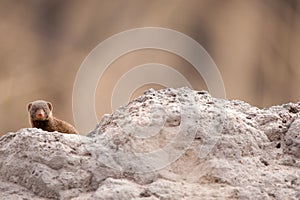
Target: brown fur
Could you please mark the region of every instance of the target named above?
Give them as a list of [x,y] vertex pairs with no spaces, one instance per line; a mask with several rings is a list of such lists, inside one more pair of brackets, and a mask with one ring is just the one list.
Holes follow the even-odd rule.
[[37,100],[39,101],[35,101],[28,104],[28,109],[30,121],[32,127],[39,128],[45,131],[53,132],[56,131],[63,133],[76,134],[78,134],[78,132],[73,126],[66,122],[61,120],[54,117],[53,118],[52,112],[53,108],[51,103],[41,100]]

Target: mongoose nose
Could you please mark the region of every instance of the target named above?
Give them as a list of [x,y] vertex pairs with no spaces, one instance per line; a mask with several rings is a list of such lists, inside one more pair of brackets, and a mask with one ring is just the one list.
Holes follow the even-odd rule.
[[37,119],[41,119],[44,118],[44,111],[43,110],[39,110],[38,112],[37,110],[36,117]]

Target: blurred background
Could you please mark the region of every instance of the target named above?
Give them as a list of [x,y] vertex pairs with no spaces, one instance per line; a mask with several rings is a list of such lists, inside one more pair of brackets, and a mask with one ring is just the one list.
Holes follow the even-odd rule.
[[[239,99],[261,108],[289,102],[296,102],[300,100],[300,92],[297,87],[300,81],[300,1],[294,0],[225,0],[171,0],[125,0],[71,0],[62,1],[58,0],[14,0],[0,0],[0,135],[10,131],[16,131],[21,128],[29,126],[27,110],[27,105],[31,100],[44,99],[53,103],[54,113],[57,117],[73,123],[72,108],[72,91],[77,71],[85,58],[94,47],[104,40],[113,35],[126,30],[134,28],[149,26],[170,28],[181,32],[193,38],[205,48],[217,65],[223,78],[228,99]],[[119,78],[134,66],[150,62],[162,63],[173,67],[189,79],[196,90],[207,89],[202,79],[184,59],[170,53],[157,50],[140,50],[125,55],[113,62],[99,82],[96,97],[96,106],[98,119],[105,113],[111,113],[110,106],[111,91]],[[145,90],[151,87],[159,89],[162,85],[144,85],[134,92],[133,96],[138,96]]]

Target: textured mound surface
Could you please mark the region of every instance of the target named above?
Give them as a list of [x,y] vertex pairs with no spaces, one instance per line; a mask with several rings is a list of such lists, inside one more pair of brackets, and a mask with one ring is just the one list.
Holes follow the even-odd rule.
[[205,91],[194,91],[187,88],[178,89],[149,90],[142,96],[117,110],[113,114],[104,116],[94,131],[86,136],[44,132],[38,129],[22,129],[15,133],[8,133],[0,139],[0,199],[6,199],[116,199],[253,199],[300,199],[300,121],[299,117],[300,105],[291,103],[266,109],[259,109],[241,101],[217,99],[212,97]]

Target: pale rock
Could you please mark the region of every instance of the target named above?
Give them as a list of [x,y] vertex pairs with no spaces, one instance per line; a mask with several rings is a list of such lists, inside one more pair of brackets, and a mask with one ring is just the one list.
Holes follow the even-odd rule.
[[290,103],[264,109],[260,109],[238,100],[229,100],[213,98],[206,91],[194,91],[187,88],[169,89],[155,91],[151,89],[143,95],[117,110],[111,115],[104,115],[95,130],[85,136],[52,132],[47,132],[33,128],[22,129],[14,133],[8,133],[0,138],[0,199],[134,199],[138,200],[177,199],[300,199],[300,120],[299,115],[300,107],[299,103]]

